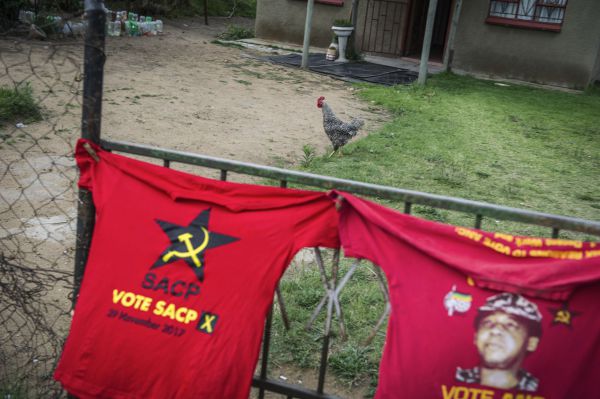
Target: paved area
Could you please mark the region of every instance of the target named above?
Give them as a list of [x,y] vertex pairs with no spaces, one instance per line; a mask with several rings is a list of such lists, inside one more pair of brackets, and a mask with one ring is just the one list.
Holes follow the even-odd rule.
[[[325,55],[327,49],[311,47],[309,58],[309,70],[319,73],[330,75],[340,79],[356,82],[367,82],[386,85],[409,84],[418,78],[419,60],[404,58],[391,58],[366,55],[362,61],[340,63],[326,60]],[[244,46],[271,54],[260,58],[264,60],[285,65],[297,67],[301,66],[301,47],[294,44],[276,42],[253,38],[235,42]],[[443,68],[442,64],[430,62],[428,68],[430,74],[442,72]]]

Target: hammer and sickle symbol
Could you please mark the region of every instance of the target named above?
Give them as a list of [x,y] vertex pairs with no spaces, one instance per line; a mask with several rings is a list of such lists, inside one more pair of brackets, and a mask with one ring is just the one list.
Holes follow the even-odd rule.
[[185,243],[186,249],[187,247],[187,252],[174,251],[170,251],[162,257],[163,262],[167,262],[174,256],[181,258],[186,258],[191,257],[196,267],[201,267],[202,265],[197,255],[205,249],[208,244],[209,238],[209,233],[203,226],[201,228],[204,234],[204,238],[202,243],[196,248],[193,247],[191,240],[193,237],[193,235],[189,233],[185,233],[178,236],[179,241]]
[[562,311],[558,311],[556,315],[555,320],[557,322],[563,323],[568,325],[570,322],[570,314],[568,311],[560,310]]

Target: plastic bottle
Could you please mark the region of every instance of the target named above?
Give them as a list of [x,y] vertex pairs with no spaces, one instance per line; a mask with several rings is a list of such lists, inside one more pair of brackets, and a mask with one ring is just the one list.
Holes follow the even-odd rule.
[[63,33],[67,36],[82,36],[85,34],[86,26],[84,23],[78,23],[66,22],[64,26],[63,27]]
[[156,29],[158,34],[162,34],[163,32],[163,24],[162,20],[157,20],[155,21],[156,25]]
[[112,22],[113,26],[113,35],[117,37],[119,37],[121,34],[121,21],[119,20],[115,20],[117,21]]
[[140,30],[139,23],[135,21],[130,21],[131,23],[131,28],[130,26],[131,32],[131,36],[140,36]]
[[31,24],[34,22],[35,18],[35,13],[31,11],[25,11],[21,10],[19,13],[19,20],[21,20],[23,22]]
[[156,21],[152,21],[147,23],[151,26],[149,28],[150,30],[150,35],[154,36],[157,35],[157,26]]
[[121,36],[127,36],[126,27],[127,17],[127,13],[126,11],[122,11],[121,14]]

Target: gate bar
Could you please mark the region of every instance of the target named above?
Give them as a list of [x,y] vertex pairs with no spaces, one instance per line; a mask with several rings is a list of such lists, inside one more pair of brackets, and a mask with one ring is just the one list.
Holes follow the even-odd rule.
[[[103,77],[105,57],[104,51],[105,45],[105,31],[106,17],[102,0],[85,0],[85,11],[87,15],[88,27],[86,32],[84,54],[84,73],[82,111],[82,138],[87,139],[94,143],[99,143],[101,134],[101,119],[103,88]],[[78,196],[78,212],[76,232],[76,243],[72,305],[76,302],[88,257],[95,219],[95,209],[90,191],[83,189],[79,189]]]
[[470,213],[493,218],[549,227],[556,229],[573,231],[600,236],[600,222],[497,205],[459,198],[427,193],[356,181],[254,164],[180,151],[163,149],[156,147],[119,141],[101,140],[101,146],[105,149],[150,157],[217,169],[224,169],[235,172],[272,179],[283,180],[293,183],[313,186],[325,189],[336,189],[359,194],[429,206],[437,208]]
[[320,393],[316,391],[304,388],[297,385],[294,385],[271,379],[266,379],[262,380],[254,376],[252,384],[253,387],[261,388],[268,391],[287,395],[295,398],[306,399],[341,399],[341,397],[332,394]]

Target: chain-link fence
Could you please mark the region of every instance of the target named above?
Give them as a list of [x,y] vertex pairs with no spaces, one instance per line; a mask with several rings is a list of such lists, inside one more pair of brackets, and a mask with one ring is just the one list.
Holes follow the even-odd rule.
[[0,398],[59,397],[63,393],[51,377],[70,323],[73,264],[76,218],[76,170],[73,157],[73,144],[80,134],[81,118],[81,93],[83,42],[81,38],[68,37],[59,30],[59,22],[76,18],[77,13],[60,12],[60,4],[43,4],[8,1],[1,6],[0,37]]

